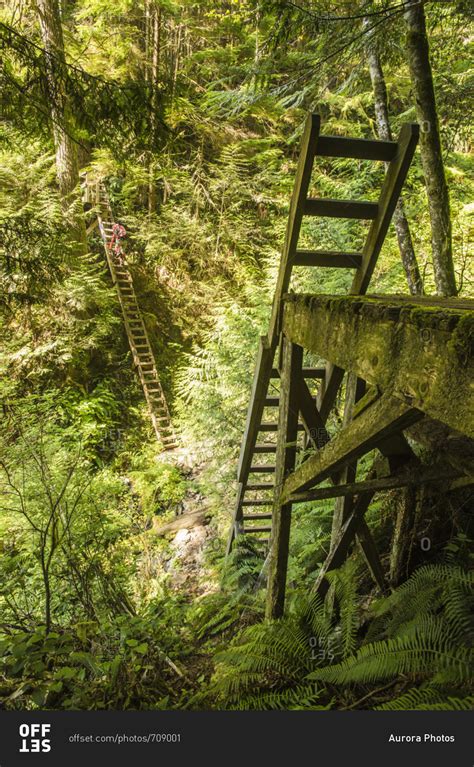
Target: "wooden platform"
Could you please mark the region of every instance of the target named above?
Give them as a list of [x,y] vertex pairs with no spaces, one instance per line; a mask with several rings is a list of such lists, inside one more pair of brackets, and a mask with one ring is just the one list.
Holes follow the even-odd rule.
[[[364,516],[375,493],[391,488],[441,484],[444,490],[474,483],[474,463],[471,448],[460,462],[441,461],[435,469],[421,466],[404,436],[404,431],[426,417],[449,427],[452,435],[466,435],[466,447],[471,447],[474,428],[473,354],[474,350],[474,302],[467,300],[411,299],[388,296],[287,295],[283,298],[281,382],[278,443],[275,466],[275,483],[267,597],[267,617],[274,618],[283,614],[292,509],[293,504],[338,496],[343,503],[338,517],[335,511],[333,544],[316,580],[315,590],[323,597],[328,589],[327,573],[343,563],[354,540],[358,538],[373,578],[382,590],[386,588],[383,568]],[[350,415],[341,428],[296,466],[295,442],[297,415],[302,406],[300,393],[301,369],[304,349],[321,356],[357,380],[364,382],[365,394],[355,398]],[[390,473],[380,476],[377,461],[363,480],[356,481],[356,461],[375,449],[388,458]],[[328,479],[334,486],[317,488]]]
[[289,340],[317,354],[346,371],[352,371],[369,384],[378,386],[382,391],[470,436],[474,436],[474,410],[473,391],[474,301],[466,300],[388,296],[364,296],[289,295],[284,298],[283,332]]

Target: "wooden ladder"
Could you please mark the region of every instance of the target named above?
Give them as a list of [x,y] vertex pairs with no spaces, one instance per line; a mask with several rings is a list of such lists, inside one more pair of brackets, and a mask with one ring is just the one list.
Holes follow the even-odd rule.
[[92,204],[96,213],[96,221],[88,227],[88,233],[98,224],[111,277],[116,289],[123,316],[127,336],[133,360],[147,404],[150,417],[156,437],[162,444],[166,451],[177,447],[177,440],[174,432],[168,407],[159,377],[153,352],[134,289],[133,281],[122,246],[112,247],[111,239],[115,222],[105,186],[101,181],[89,184],[86,177],[82,184],[84,201]]
[[[307,118],[301,145],[286,234],[273,302],[268,334],[260,339],[246,424],[241,447],[237,476],[238,492],[227,547],[228,554],[237,535],[244,533],[254,533],[263,545],[267,545],[272,529],[271,521],[274,491],[275,465],[260,458],[276,454],[276,441],[257,441],[260,434],[272,434],[278,440],[278,421],[265,413],[279,407],[279,399],[270,389],[273,380],[280,377],[279,343],[280,339],[282,298],[288,291],[294,266],[349,269],[355,272],[349,293],[362,295],[366,293],[373,272],[418,141],[419,129],[416,124],[404,124],[397,141],[383,141],[320,135],[320,116],[311,113]],[[321,199],[308,197],[314,161],[317,156],[377,161],[386,163],[387,170],[378,201]],[[297,430],[312,447],[319,448],[329,440],[325,424],[336,399],[344,374],[342,369],[327,362],[325,368],[304,368],[298,396],[299,406]],[[297,249],[303,216],[317,216],[344,219],[371,220],[371,225],[362,252],[341,252]],[[311,379],[320,380],[316,398],[311,392],[307,381]],[[252,481],[255,475],[264,477],[263,481]]]

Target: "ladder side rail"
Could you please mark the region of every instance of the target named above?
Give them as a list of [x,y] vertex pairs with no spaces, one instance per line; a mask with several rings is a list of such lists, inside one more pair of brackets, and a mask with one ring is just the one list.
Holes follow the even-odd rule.
[[[398,149],[395,156],[391,162],[386,173],[379,198],[379,209],[376,217],[371,224],[362,253],[362,262],[355,275],[349,293],[353,294],[362,295],[366,293],[393,215],[398,200],[412,161],[419,137],[419,126],[415,122],[403,125],[397,140]],[[343,379],[344,372],[339,368],[328,361],[324,385],[318,398],[318,408],[322,417],[326,421],[337,397],[338,391]]]
[[238,479],[242,484],[247,481],[251,458],[263,412],[265,394],[270,380],[273,360],[278,340],[278,327],[280,319],[282,297],[288,289],[304,211],[304,204],[308,192],[320,128],[320,115],[310,114],[307,118],[302,139],[295,181],[293,189],[288,222],[274,297],[270,322],[266,344],[262,338],[258,352],[253,385],[248,410],[246,425],[242,441],[238,469]]

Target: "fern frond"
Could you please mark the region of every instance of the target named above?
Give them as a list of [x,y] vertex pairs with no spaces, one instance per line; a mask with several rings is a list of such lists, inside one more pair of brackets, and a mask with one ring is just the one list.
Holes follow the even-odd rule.
[[336,665],[320,669],[310,674],[308,678],[335,684],[346,684],[355,683],[366,684],[404,674],[413,674],[424,676],[435,673],[440,669],[451,672],[460,683],[467,681],[470,675],[470,651],[464,647],[452,647],[448,625],[441,620],[430,616],[424,618],[421,624],[408,634],[364,646],[353,656]]

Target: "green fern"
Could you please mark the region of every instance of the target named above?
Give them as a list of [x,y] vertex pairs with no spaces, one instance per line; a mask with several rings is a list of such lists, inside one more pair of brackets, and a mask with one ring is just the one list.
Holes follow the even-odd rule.
[[464,683],[468,682],[470,675],[470,652],[466,647],[452,645],[453,639],[450,633],[450,625],[444,620],[429,616],[423,618],[417,626],[409,626],[411,630],[400,636],[363,646],[355,655],[334,666],[330,666],[313,672],[308,678],[328,683],[345,685],[353,683],[367,684],[404,675],[418,675],[425,677],[440,673],[446,681],[450,678],[453,682]]
[[446,697],[438,690],[431,686],[420,688],[415,688],[392,700],[375,707],[378,710],[471,710],[474,704],[474,696],[468,696],[464,698],[460,698],[451,696]]
[[242,632],[230,645],[216,656],[216,671],[206,695],[225,708],[333,708],[335,698],[360,697],[360,687],[370,696],[370,688],[383,680],[406,683],[407,678],[416,685],[385,705],[376,699],[376,708],[405,709],[464,709],[471,704],[469,685],[472,675],[472,652],[468,649],[471,627],[469,616],[471,575],[452,565],[433,565],[422,567],[403,585],[373,605],[371,634],[375,641],[361,637],[357,589],[357,565],[350,563],[330,576],[335,597],[325,605],[318,599],[295,598],[285,619],[253,625]]

